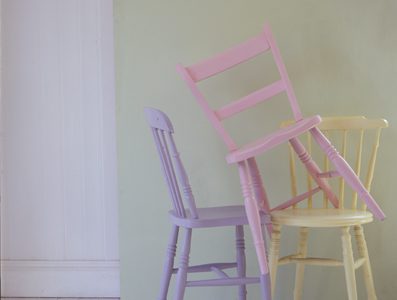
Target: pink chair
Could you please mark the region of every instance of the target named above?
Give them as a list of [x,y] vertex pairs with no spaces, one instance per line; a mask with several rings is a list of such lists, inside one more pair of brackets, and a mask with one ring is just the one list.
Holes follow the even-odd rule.
[[[300,109],[279,51],[268,25],[265,25],[264,30],[261,34],[219,54],[214,57],[187,67],[178,64],[177,68],[209,120],[226,145],[229,151],[226,159],[229,164],[238,164],[241,186],[248,218],[256,249],[263,280],[269,280],[269,272],[260,224],[259,210],[269,213],[270,209],[258,169],[255,157],[283,143],[289,142],[308,171],[318,186],[279,205],[276,209],[284,209],[301,201],[319,191],[323,190],[334,207],[338,207],[338,200],[327,182],[327,178],[339,175],[357,192],[359,196],[378,219],[383,219],[385,215],[350,167],[316,126],[321,120],[320,116],[315,115],[304,119]],[[197,83],[246,61],[266,51],[271,53],[276,64],[280,76],[279,80],[221,108],[213,110],[197,86]],[[222,125],[222,121],[275,96],[282,92],[286,92],[296,122],[288,127],[280,129],[253,142],[242,146],[237,145]],[[316,142],[327,155],[336,170],[329,172],[322,172],[313,160],[297,137],[306,132],[310,132]],[[266,299],[271,299],[270,291],[266,291]]]
[[[169,213],[173,226],[169,241],[166,260],[164,265],[159,300],[166,300],[172,274],[177,274],[175,300],[183,299],[186,287],[215,286],[239,286],[239,300],[246,300],[246,284],[260,283],[260,277],[247,277],[246,272],[244,236],[243,226],[248,224],[244,206],[232,206],[197,208],[188,179],[173,138],[174,129],[168,117],[161,111],[151,108],[145,108],[146,117],[152,131],[154,139],[161,162],[164,175],[172,202],[173,208]],[[235,227],[236,251],[236,262],[214,263],[192,266],[188,264],[191,245],[192,229],[215,227],[231,226]],[[174,260],[180,226],[185,229],[185,234],[181,252],[179,269],[174,267]],[[220,278],[214,279],[187,281],[188,273],[196,273],[199,272],[213,272]],[[270,223],[270,219],[268,215],[260,214],[260,224]],[[237,276],[231,277],[223,270],[236,268]]]

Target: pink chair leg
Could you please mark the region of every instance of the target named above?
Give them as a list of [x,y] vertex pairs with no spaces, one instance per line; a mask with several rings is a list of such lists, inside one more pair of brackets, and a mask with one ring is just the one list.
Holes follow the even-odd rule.
[[[270,207],[267,196],[260,173],[258,166],[256,162],[255,158],[251,158],[247,160],[251,178],[251,182],[255,197],[259,209],[267,214],[271,213],[270,212]],[[267,230],[269,235],[271,235],[272,231],[272,226],[271,222],[266,224]]]
[[[264,212],[268,214],[270,213],[270,206],[268,200],[268,199],[262,180],[258,166],[256,162],[255,158],[251,158],[247,160],[251,178],[252,187],[254,192],[255,198],[258,204],[259,209]],[[271,235],[272,231],[272,225],[273,224],[270,223],[266,224],[267,230],[269,235]]]
[[159,295],[158,300],[167,300],[168,289],[173,271],[175,254],[176,254],[176,247],[178,236],[179,231],[179,227],[174,225],[170,236],[167,250],[166,259],[164,264],[163,271],[160,288],[160,292]]
[[185,235],[182,248],[182,252],[180,258],[180,265],[178,269],[177,276],[175,292],[175,296],[174,299],[177,300],[183,300],[185,291],[187,278],[190,249],[191,243],[192,229],[186,227],[185,231]]
[[325,178],[317,177],[321,172],[321,170],[314,161],[308,153],[305,148],[302,144],[297,138],[290,139],[290,143],[294,150],[297,154],[302,163],[303,163],[313,179],[325,193],[330,201],[336,208],[339,206],[339,202],[336,196],[332,191],[332,189],[328,183]]
[[312,135],[314,139],[326,154],[336,169],[339,173],[351,187],[352,189],[356,191],[361,200],[362,200],[366,203],[368,208],[374,215],[376,217],[381,220],[385,219],[385,215],[376,202],[363,185],[360,180],[355,173],[348,164],[332,145],[326,137],[322,133],[318,128],[315,127],[310,130]]
[[269,213],[270,211],[270,206],[269,204],[267,195],[263,185],[261,176],[255,158],[249,158],[247,161],[251,177],[252,185],[257,202],[260,210],[264,211],[265,213]]
[[238,165],[241,187],[247,216],[258,260],[261,276],[262,292],[263,300],[271,300],[270,282],[269,271],[267,260],[266,250],[264,244],[261,225],[261,221],[258,208],[257,203],[252,195],[252,192],[250,188],[248,171],[245,162],[239,162]]
[[[243,226],[239,225],[240,226],[236,226],[236,247],[237,269],[237,273],[238,277],[242,278],[246,277],[246,264],[245,247],[244,234],[244,230]],[[246,300],[247,291],[246,286],[247,285],[240,285],[239,288],[239,300]]]

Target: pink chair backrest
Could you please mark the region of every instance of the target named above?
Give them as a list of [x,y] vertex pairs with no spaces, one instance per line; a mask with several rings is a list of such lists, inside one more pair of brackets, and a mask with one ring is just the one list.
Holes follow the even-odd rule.
[[[302,115],[278,48],[269,27],[266,23],[263,31],[259,36],[252,38],[241,44],[227,50],[219,54],[214,57],[193,65],[186,67],[179,64],[177,69],[184,79],[201,107],[212,124],[227,146],[230,151],[236,150],[237,146],[225,129],[222,124],[222,120],[232,116],[274,96],[284,91],[287,93],[289,101],[295,120],[297,121],[302,119]],[[270,51],[272,55],[280,75],[280,80],[277,81],[254,92],[217,110],[212,110],[205,98],[198,88],[196,83],[222,72],[248,60],[266,51]]]
[[[191,218],[199,218],[195,202],[186,172],[179,155],[173,137],[174,130],[171,122],[165,113],[159,110],[152,108],[145,108],[145,113],[147,121],[152,129],[153,136],[161,162],[164,175],[172,202],[175,213],[180,217],[187,217],[184,204],[185,203],[189,209]],[[181,194],[180,185],[182,189],[182,193]],[[184,202],[182,199],[182,194],[183,194]]]

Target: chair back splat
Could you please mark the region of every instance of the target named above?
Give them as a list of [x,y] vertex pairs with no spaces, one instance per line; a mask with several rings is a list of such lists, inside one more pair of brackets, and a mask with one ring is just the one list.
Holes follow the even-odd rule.
[[[180,217],[186,217],[185,203],[190,213],[190,218],[199,218],[194,198],[185,169],[178,153],[173,137],[174,130],[172,124],[167,116],[159,110],[146,108],[145,113],[147,120],[150,125],[162,166],[163,172],[167,182],[170,196],[175,213]],[[181,194],[180,186],[181,186],[182,192]]]
[[[265,24],[263,32],[256,37],[252,38],[245,42],[223,52],[211,58],[190,66],[185,67],[180,64],[177,65],[177,70],[182,76],[209,120],[227,146],[229,151],[233,151],[237,148],[236,144],[220,122],[225,119],[254,106],[260,102],[268,100],[272,97],[282,92],[286,92],[295,120],[298,121],[302,119],[302,115],[277,45],[273,37],[268,24]],[[218,74],[239,64],[247,61],[260,54],[270,51],[272,55],[280,76],[280,79],[273,83],[249,94],[216,110],[212,109],[202,93],[198,88],[196,83]]]

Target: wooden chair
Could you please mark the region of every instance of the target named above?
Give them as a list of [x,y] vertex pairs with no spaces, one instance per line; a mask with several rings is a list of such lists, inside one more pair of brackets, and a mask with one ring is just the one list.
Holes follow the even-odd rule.
[[[246,272],[244,232],[243,226],[248,224],[244,206],[232,206],[197,208],[188,178],[176,147],[173,137],[174,130],[171,121],[163,112],[152,108],[145,108],[146,118],[151,128],[161,163],[164,175],[172,202],[173,208],[169,213],[173,225],[169,241],[166,260],[164,265],[159,300],[166,300],[172,274],[177,274],[176,290],[174,299],[179,300],[183,299],[186,287],[215,286],[239,286],[239,300],[246,300],[246,284],[260,283],[259,277],[247,277]],[[236,262],[221,262],[190,266],[189,261],[192,233],[193,229],[202,228],[223,227],[230,226],[235,227]],[[180,227],[184,229],[185,234],[180,257],[180,267],[174,267],[174,260]],[[200,272],[213,272],[219,278],[213,279],[187,281],[188,273],[197,273]],[[231,277],[223,270],[235,268],[237,272],[237,276]],[[261,224],[270,223],[268,215],[261,214]]]
[[[270,210],[255,157],[281,144],[289,142],[301,161],[308,170],[318,187],[296,196],[277,207],[279,209],[284,209],[321,190],[325,192],[329,200],[334,206],[338,208],[338,201],[327,181],[327,175],[340,174],[352,188],[356,190],[360,199],[364,201],[377,218],[383,219],[385,215],[351,168],[316,126],[321,122],[320,116],[303,117],[278,48],[268,25],[265,25],[263,32],[259,35],[246,41],[211,58],[187,67],[178,64],[177,70],[181,75],[207,117],[229,150],[226,160],[231,164],[237,164],[239,172],[241,188],[257,255],[263,284],[264,299],[271,300],[270,290],[266,288],[269,284],[269,272],[266,251],[260,224],[259,209],[269,214]],[[212,109],[207,100],[196,84],[201,81],[223,72],[264,52],[270,52],[278,69],[280,79],[275,82],[218,109]],[[296,122],[265,136],[245,145],[238,146],[223,126],[222,121],[273,97],[285,91]],[[308,153],[298,138],[302,133],[310,132],[316,142],[327,155],[337,171],[335,172],[324,174]]]
[[[294,300],[300,300],[302,296],[303,277],[305,265],[334,266],[343,266],[345,270],[347,288],[349,300],[357,300],[355,270],[362,267],[367,291],[368,299],[375,300],[376,296],[366,242],[364,236],[362,225],[373,221],[373,215],[367,211],[365,204],[360,205],[357,201],[357,191],[345,190],[345,181],[341,176],[335,183],[339,189],[339,208],[330,207],[329,202],[325,194],[319,199],[308,198],[305,205],[296,203],[292,208],[272,212],[271,217],[273,225],[272,241],[269,258],[273,291],[276,283],[277,266],[296,262],[296,271],[294,295]],[[318,126],[332,141],[334,145],[339,143],[342,156],[354,164],[356,174],[364,179],[366,190],[370,190],[373,177],[381,130],[388,126],[387,121],[382,119],[369,119],[362,117],[335,117],[333,118],[324,118]],[[342,231],[343,261],[327,258],[321,258],[307,257],[307,241],[310,228],[335,228]],[[280,238],[282,226],[289,226],[300,227],[299,239],[297,253],[279,259]],[[296,195],[299,183],[295,161],[294,151],[290,148],[290,167],[292,195]],[[354,261],[351,237],[349,231],[352,226],[354,229],[359,257]],[[307,146],[315,156],[314,148],[312,149],[310,134],[307,138]],[[329,170],[329,159],[324,154],[324,169]],[[312,183],[311,177],[307,176],[306,188],[311,189]],[[329,177],[332,173],[326,173]]]

